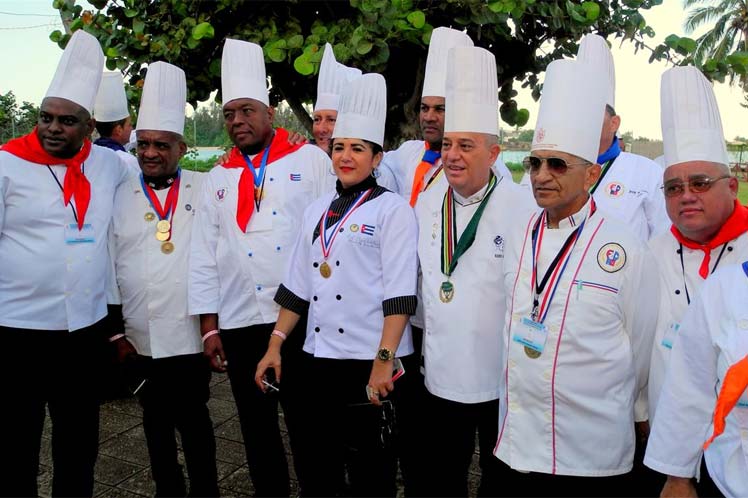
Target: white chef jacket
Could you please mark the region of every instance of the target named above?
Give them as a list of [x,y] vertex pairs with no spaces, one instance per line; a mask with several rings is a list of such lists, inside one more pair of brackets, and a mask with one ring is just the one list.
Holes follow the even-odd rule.
[[[65,226],[76,222],[70,205],[65,207],[62,190],[46,166],[29,162],[0,150],[0,259],[3,268],[0,272],[0,326],[42,330],[76,330],[92,325],[106,316],[108,271],[107,232],[110,223],[115,189],[127,177],[127,167],[113,151],[94,145],[82,168],[91,185],[91,197],[85,220],[90,225],[93,242],[66,244]],[[49,165],[62,186],[67,169],[62,165]],[[75,196],[70,203],[75,204]]]
[[[599,208],[623,222],[642,240],[646,241],[659,234],[668,230],[671,223],[666,211],[664,196],[662,191],[663,179],[663,172],[661,167],[645,157],[625,152],[621,152],[612,165],[595,191],[594,196]],[[529,174],[525,173],[519,185],[527,187],[531,197],[533,193]]]
[[118,150],[114,152],[121,157],[123,161],[127,166],[130,174],[135,175],[139,175],[141,172],[137,157],[134,155],[124,151]]
[[[646,386],[653,332],[656,323],[659,297],[657,270],[647,247],[622,224],[598,209],[587,221],[569,259],[544,322],[548,330],[545,349],[538,359],[527,356],[523,345],[511,339],[522,330],[521,320],[532,313],[532,229],[540,212],[519,227],[524,237],[507,252],[505,283],[512,290],[507,313],[508,329],[504,338],[508,347],[500,399],[499,434],[495,455],[515,470],[575,476],[606,476],[626,473],[631,469],[634,451],[634,420],[646,420],[646,414],[635,414],[634,401]],[[543,275],[573,229],[581,223],[590,205],[589,200],[583,209],[571,217],[561,221],[558,229],[546,229],[542,240],[538,280]]]
[[[669,231],[654,238],[649,244],[660,272],[662,292],[658,322],[653,345],[648,390],[650,422],[654,419],[654,415],[670,357],[671,348],[678,335],[677,329],[688,306],[686,287],[692,303],[698,295],[705,281],[698,272],[704,257],[704,251],[683,247],[683,266],[678,252],[682,247]],[[725,266],[745,260],[748,254],[748,234],[744,233],[729,243],[712,250],[710,256],[710,273],[718,267]]]
[[244,234],[238,226],[236,219],[239,180],[243,170],[239,168],[214,167],[203,182],[201,208],[197,214],[193,231],[189,278],[189,311],[192,315],[218,313],[222,330],[275,322],[279,309],[273,299],[284,274],[304,210],[313,201],[333,186],[335,181],[330,159],[318,146],[308,144],[266,166],[264,193],[259,212],[255,210]]
[[[678,340],[673,347],[644,461],[647,466],[661,473],[685,478],[696,476],[700,465],[703,443],[713,434],[712,415],[726,369],[748,355],[748,279],[742,265],[721,266],[705,283],[699,295],[693,300],[682,321]],[[746,400],[744,392],[743,398],[727,417],[725,431],[715,439],[704,453],[710,475],[724,496],[748,496],[748,407],[742,406]]]
[[[383,301],[398,298],[416,295],[417,262],[417,225],[413,211],[403,199],[389,191],[360,205],[339,227],[339,232],[331,248],[327,262],[333,271],[328,279],[322,277],[318,268],[324,260],[319,236],[312,244],[312,236],[322,217],[338,194],[334,190],[320,198],[306,209],[283,285],[299,298],[310,303],[306,338],[303,349],[316,357],[342,359],[372,360],[379,348],[384,324]],[[414,353],[410,325],[406,326],[395,355],[399,357]],[[329,234],[337,225],[328,228]]]
[[[405,141],[398,149],[386,152],[379,167],[380,176],[377,181],[381,185],[401,195],[406,201],[410,201],[415,173],[418,166],[421,162],[425,149],[425,142],[421,140]],[[503,176],[512,179],[511,173],[501,159],[498,157],[492,168],[497,176]],[[442,163],[440,157],[424,176],[426,184]],[[443,178],[443,172],[438,174]]]
[[[156,214],[143,191],[139,176],[133,177],[117,189],[112,225],[110,229],[110,251],[115,265],[116,289],[121,297],[126,336],[140,355],[161,358],[202,352],[198,317],[189,315],[187,307],[187,280],[192,226],[198,206],[204,173],[182,170],[180,180],[178,202],[172,218],[172,232],[170,241],[175,245],[172,254],[164,254],[161,250],[161,242],[155,238],[158,217],[149,221],[145,219],[146,213]],[[163,206],[170,188],[155,191]]]
[[[511,178],[500,178],[489,200],[479,223],[474,244],[460,257],[450,280],[455,290],[452,301],[444,304],[439,297],[440,285],[447,280],[441,269],[442,206],[446,189],[429,189],[420,196],[416,208],[416,214],[419,221],[418,254],[421,266],[421,307],[425,316],[424,340],[425,384],[431,394],[450,400],[465,403],[480,403],[498,398],[500,379],[497,373],[501,368],[502,335],[506,310],[506,293],[503,280],[497,277],[504,272],[504,249],[510,243],[507,239],[517,219],[526,219],[534,208],[525,194],[513,188]],[[478,207],[486,191],[486,186],[469,199],[462,199],[455,191],[455,208],[457,231],[460,236]]]

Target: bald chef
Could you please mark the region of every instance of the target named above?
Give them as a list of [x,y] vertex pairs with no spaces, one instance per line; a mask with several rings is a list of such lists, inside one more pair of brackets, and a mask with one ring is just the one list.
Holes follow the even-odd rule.
[[598,178],[597,149],[605,102],[605,84],[596,75],[597,68],[576,61],[558,60],[548,66],[529,163],[534,196],[542,210],[518,226],[521,235],[507,252],[505,283],[511,291],[507,329],[504,339],[507,349],[500,402],[499,434],[495,454],[505,465],[505,481],[512,491],[533,496],[550,488],[556,496],[605,495],[627,492],[628,479],[621,477],[632,469],[634,450],[634,420],[646,420],[646,413],[635,413],[635,400],[645,391],[659,296],[657,270],[645,245],[621,223],[598,207],[588,191]]
[[[330,158],[315,145],[290,145],[287,130],[272,127],[274,108],[270,108],[262,47],[252,43],[227,38],[222,56],[222,86],[223,114],[228,134],[234,145],[225,164],[212,169],[203,183],[201,209],[196,215],[190,263],[189,286],[189,313],[201,315],[201,331],[205,354],[217,371],[227,370],[236,402],[252,481],[258,496],[289,496],[288,466],[278,424],[278,398],[262,393],[253,382],[257,364],[265,352],[279,309],[273,299],[287,265],[304,209],[334,184]],[[304,333],[297,333],[285,346],[283,387],[280,393],[292,447],[294,443],[294,414],[288,403],[293,399],[293,354],[301,354]],[[296,459],[297,472],[302,472],[300,462]]]
[[104,319],[107,313],[106,288],[108,268],[107,237],[115,189],[126,178],[127,167],[113,151],[92,144],[86,137],[95,129],[91,114],[105,59],[97,39],[81,30],[71,36],[40,109],[37,127],[29,134],[4,145],[0,154],[0,336],[8,353],[0,364],[1,376],[8,380],[3,388],[8,404],[0,411],[2,476],[0,494],[11,496],[37,496],[40,446],[47,407],[52,421],[53,496],[92,496],[94,467],[98,450],[100,372],[107,352]]
[[130,365],[136,377],[134,386],[143,409],[143,422],[157,496],[185,496],[185,481],[178,461],[175,429],[179,431],[190,480],[190,496],[218,496],[213,426],[208,411],[210,368],[202,353],[198,318],[187,314],[187,280],[190,240],[203,174],[179,169],[179,161],[187,149],[183,137],[186,88],[185,74],[180,68],[163,62],[149,64],[142,93],[137,132],[137,151],[142,173],[119,187],[115,199],[115,209],[110,234],[110,250],[115,266],[116,284],[113,291],[121,296],[124,330],[110,339],[115,343],[120,360]]

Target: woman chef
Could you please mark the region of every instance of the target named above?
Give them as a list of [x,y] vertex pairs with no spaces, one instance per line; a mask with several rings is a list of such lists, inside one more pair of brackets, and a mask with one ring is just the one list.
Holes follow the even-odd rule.
[[[413,349],[408,318],[416,310],[417,254],[417,224],[413,211],[401,197],[377,185],[373,172],[381,160],[386,110],[386,83],[380,74],[367,74],[352,81],[344,92],[333,136],[332,161],[338,179],[335,191],[321,197],[306,209],[287,274],[274,299],[282,306],[265,357],[259,362],[255,381],[265,390],[267,369],[273,369],[278,381],[281,375],[281,345],[301,315],[308,309],[309,316],[305,343],[308,405],[311,412],[302,448],[316,456],[310,459],[314,466],[301,481],[303,493],[310,496],[343,494],[377,496],[395,496],[396,455],[389,444],[399,397],[393,379],[397,357],[412,356]],[[343,488],[347,468],[350,489]]]

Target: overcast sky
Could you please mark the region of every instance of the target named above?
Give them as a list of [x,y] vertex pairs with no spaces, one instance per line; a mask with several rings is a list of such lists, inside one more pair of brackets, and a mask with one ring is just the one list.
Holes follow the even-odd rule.
[[[59,16],[52,7],[52,0],[0,0],[0,59],[4,65],[4,70],[0,72],[0,94],[12,90],[19,101],[25,100],[37,103],[42,99],[53,74],[61,52],[47,37],[50,32],[61,27]],[[660,139],[659,98],[660,76],[667,66],[663,63],[648,64],[648,55],[646,51],[635,55],[633,45],[625,43],[613,47],[617,78],[616,108],[622,117],[621,131],[631,131],[636,135]],[[717,84],[714,89],[720,106],[726,139],[731,140],[736,136],[748,136],[748,110],[740,106],[743,94],[740,88]],[[684,16],[681,0],[664,0],[663,4],[643,13],[658,35],[647,44],[655,46],[670,33],[684,35],[682,24]],[[519,106],[530,108],[531,116],[528,126],[534,126],[537,106],[528,93],[520,89]]]

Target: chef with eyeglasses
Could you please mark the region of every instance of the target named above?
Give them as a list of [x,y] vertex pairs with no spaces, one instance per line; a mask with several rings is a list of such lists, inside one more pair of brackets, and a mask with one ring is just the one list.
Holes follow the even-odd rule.
[[[503,481],[514,494],[533,496],[552,488],[555,496],[606,495],[629,492],[630,480],[625,476],[632,468],[634,452],[634,421],[647,414],[635,414],[635,401],[645,390],[659,295],[657,271],[646,245],[624,225],[598,207],[588,191],[600,175],[597,152],[605,102],[605,86],[595,74],[596,68],[580,62],[559,59],[548,66],[531,152],[528,162],[534,195],[541,210],[517,224],[520,234],[507,249],[504,278],[510,297],[508,303],[505,362],[499,373],[502,377],[499,413],[499,435],[494,454],[505,464]],[[583,93],[585,100],[574,98]]]

